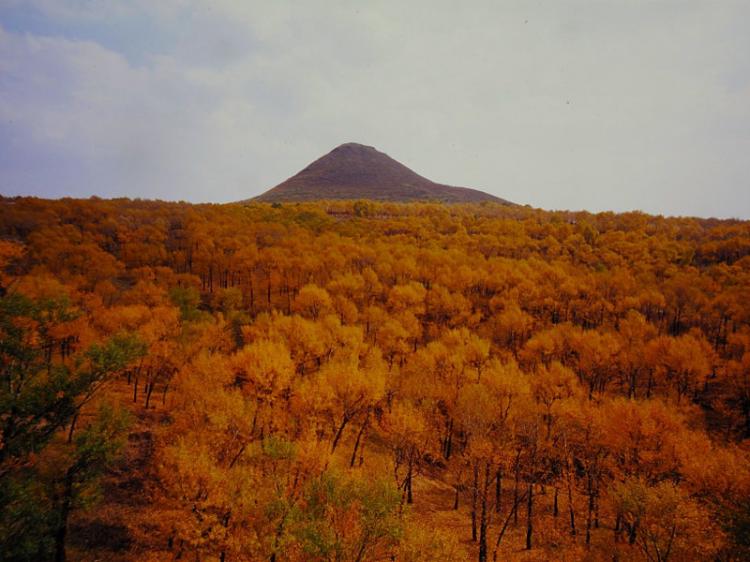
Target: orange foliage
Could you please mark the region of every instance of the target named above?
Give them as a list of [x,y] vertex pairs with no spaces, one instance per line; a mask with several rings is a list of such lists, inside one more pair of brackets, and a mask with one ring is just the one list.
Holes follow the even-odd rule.
[[0,292],[23,294],[35,300],[65,299],[76,314],[26,326],[34,345],[46,346],[51,361],[70,362],[77,352],[120,332],[138,332],[146,354],[119,375],[119,387],[154,446],[136,470],[149,485],[148,502],[133,503],[126,527],[142,549],[122,559],[279,560],[440,560],[521,558],[520,548],[539,559],[647,560],[737,559],[749,551],[730,523],[749,505],[750,367],[750,223],[657,217],[636,213],[591,215],[495,205],[368,204],[339,201],[290,205],[195,205],[122,200],[52,201],[2,199],[0,203]]

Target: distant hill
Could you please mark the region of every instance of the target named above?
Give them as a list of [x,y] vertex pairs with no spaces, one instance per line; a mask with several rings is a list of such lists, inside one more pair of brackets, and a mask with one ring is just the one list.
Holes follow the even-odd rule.
[[254,199],[269,202],[294,202],[327,199],[365,199],[400,202],[419,201],[439,201],[449,203],[474,203],[488,201],[511,204],[505,200],[475,189],[439,184],[421,176],[392,158],[372,147],[354,143],[345,143],[312,163],[295,175]]

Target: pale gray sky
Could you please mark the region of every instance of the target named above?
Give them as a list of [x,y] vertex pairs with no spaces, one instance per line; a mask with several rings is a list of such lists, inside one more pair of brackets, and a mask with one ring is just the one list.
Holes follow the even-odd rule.
[[655,213],[750,218],[750,2],[726,0],[578,0],[458,2],[424,1],[274,2],[171,0],[0,0],[0,193],[48,196],[122,196],[221,202],[249,198],[278,183],[342,142],[354,141],[374,146],[434,181],[478,188],[517,202],[550,209],[641,210]]

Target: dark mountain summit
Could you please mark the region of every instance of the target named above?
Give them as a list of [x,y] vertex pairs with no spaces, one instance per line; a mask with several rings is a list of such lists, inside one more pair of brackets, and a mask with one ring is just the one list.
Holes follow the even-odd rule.
[[259,196],[255,200],[273,202],[289,202],[328,199],[367,199],[403,202],[414,201],[440,201],[450,203],[461,203],[490,201],[508,204],[505,200],[475,189],[438,184],[421,176],[375,148],[355,143],[345,143],[309,165],[297,174]]

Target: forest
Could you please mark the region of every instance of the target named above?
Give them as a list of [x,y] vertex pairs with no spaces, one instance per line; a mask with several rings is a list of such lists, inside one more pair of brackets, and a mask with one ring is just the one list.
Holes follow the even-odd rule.
[[501,204],[379,203],[364,201],[206,205],[125,199],[52,200],[0,197],[0,559],[11,561],[358,561],[436,562],[505,560],[672,561],[750,559],[750,225],[748,221],[662,217],[639,213],[552,212]]

